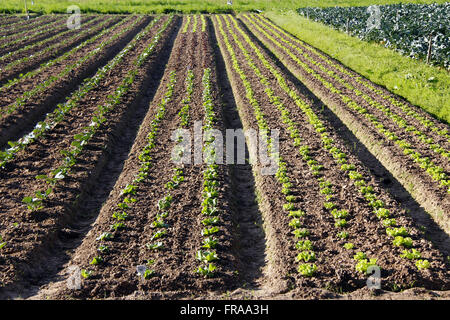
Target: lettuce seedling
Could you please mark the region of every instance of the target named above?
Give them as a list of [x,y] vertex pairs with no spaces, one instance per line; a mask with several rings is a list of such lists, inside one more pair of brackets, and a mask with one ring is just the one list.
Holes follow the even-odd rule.
[[154,276],[155,275],[155,271],[150,269],[148,269],[144,272],[143,277],[146,281],[147,280]]
[[137,202],[137,199],[135,198],[125,197],[123,201],[125,203],[130,204],[128,203],[133,203]]
[[291,191],[290,190],[289,188],[282,187],[282,188],[281,192],[285,195],[289,195]]
[[347,210],[341,210],[333,209],[331,213],[334,218],[337,219],[345,219],[349,214]]
[[217,215],[219,211],[218,210],[216,207],[203,206],[201,213],[208,216],[213,216]]
[[121,222],[117,223],[116,223],[110,226],[110,229],[116,231],[124,228],[125,226],[125,224]]
[[320,193],[325,195],[329,195],[333,194],[333,192],[332,188],[328,187],[324,187],[326,188],[320,189]]
[[388,228],[386,229],[386,233],[390,236],[394,237],[399,236],[407,236],[408,234],[408,232],[405,227],[401,227],[399,228]]
[[287,196],[286,197],[286,201],[290,202],[288,203],[296,202],[297,199],[296,198],[294,195],[289,195]]
[[199,250],[196,254],[196,259],[205,262],[211,262],[219,259],[216,252],[214,251],[206,251]]
[[402,258],[405,258],[410,260],[419,259],[421,258],[421,254],[418,250],[414,249],[411,249],[411,251],[406,249],[405,251],[404,249],[401,255]]
[[360,189],[360,191],[363,195],[371,193],[373,193],[374,190],[372,186],[362,186]]
[[97,256],[95,257],[94,257],[92,261],[89,263],[92,265],[97,265],[103,263],[103,258],[101,256]]
[[360,180],[364,177],[361,174],[356,171],[352,170],[350,171],[349,171],[348,175],[350,179],[355,180]]
[[204,236],[208,236],[218,232],[219,230],[219,228],[215,226],[212,227],[203,229],[201,233],[203,237]]
[[52,192],[52,188],[48,188],[44,194],[40,191],[36,191],[35,193],[35,197],[23,197],[22,202],[26,204],[28,210],[32,211],[30,212],[35,212],[40,210],[44,208],[43,204],[43,200],[47,198],[50,193]]
[[366,259],[367,257],[365,253],[360,251],[361,252],[357,252],[353,257],[354,260],[360,261]]
[[300,264],[297,269],[300,274],[307,277],[312,277],[317,271],[317,266],[314,264],[308,264],[304,263],[306,264]]
[[411,247],[413,244],[413,242],[411,238],[410,237],[396,236],[394,240],[393,241],[393,245],[398,246]]
[[130,208],[128,204],[126,202],[122,202],[117,205],[120,209],[125,210],[129,209]]
[[350,250],[354,248],[354,244],[349,242],[347,243],[346,243],[343,245],[345,249]]
[[84,279],[88,279],[92,276],[92,272],[88,270],[84,269],[81,270],[81,275]]
[[205,226],[214,225],[219,223],[219,218],[217,217],[210,217],[212,218],[207,218],[203,220],[202,219],[202,224]]
[[294,218],[290,220],[289,225],[291,227],[295,229],[297,229],[301,227],[301,223],[300,219],[296,218]]
[[151,240],[155,240],[163,237],[166,235],[167,231],[163,229],[164,230],[159,230],[155,232],[151,238]]
[[341,169],[342,171],[346,171],[355,170],[355,165],[351,164],[343,164],[342,166],[341,164]]
[[430,262],[428,260],[424,259],[425,260],[419,259],[421,260],[417,260],[415,264],[416,266],[419,270],[426,269],[430,268],[431,266]]
[[[366,182],[363,180],[358,180],[354,182],[354,185],[361,188],[361,187],[365,187],[366,186]],[[371,195],[371,193],[365,193],[365,195]]]
[[134,185],[130,184],[128,185],[122,190],[121,194],[124,195],[129,195],[127,194],[135,195],[137,191],[138,187]]
[[369,201],[370,201],[369,205],[375,209],[378,209],[384,207],[384,202],[381,200],[377,200],[375,196],[376,195],[370,194],[366,195],[365,194],[365,198]]
[[109,250],[110,249],[106,246],[102,245],[100,245],[97,250],[100,252],[108,252]]
[[1,249],[6,246],[7,242],[3,241],[3,239],[1,235],[0,236],[0,249]]
[[208,237],[204,239],[203,238],[202,244],[203,242],[202,248],[208,249],[212,249],[215,248],[218,243],[218,240],[213,238],[214,237]]
[[389,218],[390,214],[389,210],[384,208],[379,208],[375,210],[375,212],[376,216],[380,219],[385,219]]
[[292,232],[296,238],[302,238],[306,237],[310,234],[309,230],[305,229],[297,229]]
[[396,226],[397,223],[395,219],[393,218],[389,219],[386,219],[382,220],[382,222],[383,226],[388,227],[392,226]]
[[117,211],[113,213],[112,217],[117,220],[120,221],[125,221],[128,216],[128,214],[126,212],[122,211],[123,212]]
[[153,250],[160,250],[164,248],[164,246],[162,242],[157,242],[153,244],[148,244],[146,245],[148,249]]
[[349,237],[349,233],[344,231],[342,231],[338,233],[337,236],[338,237],[342,239],[347,239]]
[[95,239],[98,241],[109,240],[114,238],[114,235],[110,233],[106,232],[105,232],[100,235],[100,236]]
[[166,224],[162,219],[158,219],[154,221],[153,221],[151,225],[153,226],[151,227],[158,228],[167,228],[168,226],[167,222]]
[[313,248],[312,244],[310,240],[300,240],[296,243],[295,248],[301,251],[312,251],[313,249]]
[[290,217],[294,217],[296,218],[303,217],[307,214],[304,211],[300,210],[296,210],[294,211],[290,211],[288,215]]
[[283,209],[286,211],[291,211],[295,209],[295,205],[292,203],[287,203],[283,205]]
[[217,267],[212,263],[211,263],[206,267],[199,266],[196,272],[203,276],[208,277],[212,277],[214,274]]
[[324,204],[324,208],[328,210],[330,210],[334,208],[335,208],[336,205],[332,202],[325,202]]
[[343,227],[347,226],[347,220],[343,219],[338,219],[337,221],[336,219],[335,226],[335,227],[339,228],[339,227],[343,228]]
[[367,274],[367,271],[370,266],[372,266],[379,267],[376,265],[377,259],[376,259],[373,258],[369,260],[365,259],[359,260],[355,267],[356,271]]
[[316,260],[316,256],[314,252],[312,251],[302,251],[297,255],[296,260],[298,262],[302,261],[307,262],[314,261]]
[[172,202],[172,196],[169,195],[165,197],[164,198],[159,200],[158,203],[158,208],[161,210],[165,210],[169,208]]

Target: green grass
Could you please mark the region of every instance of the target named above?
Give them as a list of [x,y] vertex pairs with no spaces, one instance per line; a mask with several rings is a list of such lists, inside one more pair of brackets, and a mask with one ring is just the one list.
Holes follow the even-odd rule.
[[444,69],[428,65],[421,61],[414,60],[377,44],[365,42],[324,25],[307,19],[292,11],[281,12],[276,10],[265,14],[267,18],[304,41],[321,50],[372,81],[385,87],[395,93],[405,98],[413,104],[418,106],[437,118],[450,124],[450,74]]
[[[435,2],[442,3],[446,0],[334,0],[233,0],[233,6],[227,5],[227,0],[169,0],[165,1],[159,0],[80,0],[76,1],[58,0],[35,0],[33,5],[31,5],[31,0],[27,0],[29,10],[33,12],[42,13],[61,13],[66,12],[68,6],[75,4],[79,6],[83,12],[112,13],[158,13],[181,12],[187,13],[200,12],[206,13],[237,12],[255,10],[270,10],[287,8],[292,9],[300,7],[315,6],[321,7],[338,6],[358,6],[374,4],[411,3],[430,3]],[[24,0],[0,0],[0,12],[14,13],[23,12],[24,8]]]

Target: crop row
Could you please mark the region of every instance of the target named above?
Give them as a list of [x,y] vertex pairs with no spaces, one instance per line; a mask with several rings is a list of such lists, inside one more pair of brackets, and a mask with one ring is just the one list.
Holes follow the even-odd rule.
[[[85,79],[82,85],[63,103],[58,104],[54,111],[48,114],[44,120],[37,123],[34,129],[29,133],[25,135],[17,141],[13,142],[9,142],[10,148],[0,153],[0,168],[4,168],[7,162],[11,161],[19,151],[26,150],[27,146],[36,141],[48,131],[54,128],[59,123],[62,121],[67,113],[78,106],[78,102],[89,94],[93,90],[97,87],[100,82],[104,80],[107,75],[117,66],[118,66],[128,52],[134,49],[140,37],[135,37],[129,44],[106,65],[97,71],[97,72],[93,77]],[[147,30],[157,23],[161,19],[158,17],[151,22],[147,28]]]
[[185,23],[182,30],[182,33],[186,33],[188,30],[190,24],[191,18],[191,17],[189,14],[186,18]]
[[[17,98],[15,102],[5,107],[1,110],[2,116],[4,116],[11,113],[20,107],[23,107],[27,101],[44,91],[54,83],[74,70],[78,68],[91,58],[102,53],[104,48],[129,31],[136,25],[142,21],[143,17],[133,20],[132,24],[127,27],[122,29],[118,32],[114,33],[109,39],[98,44],[96,48],[72,63],[66,65],[64,69],[57,74],[51,76],[41,83],[37,85],[32,89],[23,93],[20,97]],[[70,59],[70,56],[75,52],[98,39],[112,30],[107,29],[84,42],[63,55],[45,65],[45,69],[56,63],[56,59],[58,63],[62,60]],[[114,30],[124,23],[123,22],[115,25]]]
[[[142,149],[138,157],[140,165],[136,178],[122,189],[120,194],[121,200],[116,206],[116,210],[112,213],[112,219],[116,222],[110,226],[109,230],[102,233],[95,239],[100,243],[95,257],[90,262],[91,265],[101,265],[104,261],[104,257],[110,252],[106,242],[110,240],[114,239],[115,234],[126,227],[126,221],[129,217],[129,213],[132,208],[139,200],[138,194],[140,184],[144,182],[148,177],[149,171],[152,166],[152,153],[157,141],[157,137],[160,124],[164,117],[166,112],[166,107],[172,97],[176,81],[176,73],[172,70],[165,94],[158,105],[156,114],[150,125],[150,131],[147,137],[147,143]],[[151,239],[156,241],[153,243],[148,243],[147,246],[150,250],[158,250],[163,248],[163,243],[161,239],[166,237],[168,224],[164,220],[168,215],[168,211],[170,207],[172,198],[170,194],[161,199],[157,204],[159,213],[157,214],[155,219],[152,223],[153,228],[156,230]],[[155,271],[147,268],[140,274],[144,279],[148,279],[154,275]],[[175,175],[172,179],[178,185],[182,180],[182,173],[176,170]],[[93,271],[85,270],[85,278],[89,278]],[[148,266],[155,263],[155,259],[148,259]]]
[[[28,29],[18,34],[11,35],[11,38],[17,38],[12,40],[4,38],[5,43],[0,46],[0,50],[6,49],[9,50],[15,45],[30,40],[54,31],[60,29],[62,30],[65,26],[65,22],[64,24],[60,23],[66,20],[62,17],[56,18],[56,21],[52,21],[38,28],[36,28],[32,34]],[[56,29],[52,22],[58,23],[58,27]]]
[[[101,32],[94,36],[86,40],[77,46],[66,52],[58,57],[43,63],[37,68],[26,73],[22,74],[15,78],[10,80],[0,88],[0,92],[6,90],[23,81],[41,73],[53,66],[68,59],[77,52],[88,45],[92,43],[109,32],[116,29],[122,25],[127,23],[131,19],[129,18],[125,19],[103,30],[102,29],[111,22],[111,21],[115,19],[111,17],[104,21],[95,28],[97,30],[102,30]],[[61,46],[69,43],[73,39],[69,38],[60,42]],[[77,36],[83,36],[90,32],[88,30],[84,30]]]
[[[173,18],[171,15],[169,18],[158,31],[152,39],[150,43],[140,54],[134,62],[134,67],[128,71],[121,83],[116,89],[114,93],[108,97],[107,101],[102,105],[98,105],[96,111],[94,112],[88,127],[83,128],[83,132],[75,135],[72,140],[70,149],[61,151],[64,157],[64,163],[47,174],[36,175],[36,179],[43,179],[50,187],[44,191],[36,191],[34,196],[25,197],[23,201],[27,206],[29,210],[34,211],[42,209],[44,204],[43,201],[53,192],[53,188],[57,182],[63,179],[70,174],[70,169],[77,161],[77,156],[80,154],[102,124],[107,120],[106,116],[114,109],[116,105],[120,104],[122,98],[128,91],[135,80],[140,68],[148,58],[155,48],[160,39],[162,33],[167,29]],[[150,30],[151,26],[148,26],[138,34],[135,38],[140,39],[146,35]]]
[[19,26],[15,24],[10,25],[10,27],[3,30],[1,37],[0,35],[0,40],[8,39],[27,32],[28,31],[39,28],[40,27],[46,26],[54,22],[56,19],[55,17],[41,16],[40,18],[34,19],[30,21],[20,21],[20,23],[24,25]]
[[351,109],[357,112],[369,120],[375,127],[377,131],[387,139],[392,141],[401,149],[404,154],[409,156],[414,162],[418,163],[423,170],[428,173],[431,178],[441,184],[450,194],[450,180],[444,170],[444,169],[437,165],[428,157],[424,156],[415,150],[408,141],[400,138],[393,132],[386,128],[384,124],[379,119],[373,115],[365,108],[343,93],[330,82],[325,79],[297,57],[296,55],[281,43],[275,39],[259,26],[255,24],[252,20],[247,20],[262,34],[274,44],[282,50],[288,55],[306,72],[316,79],[328,90],[333,94],[338,96],[341,101]]
[[[395,246],[404,246],[404,250],[401,257],[410,258],[408,249],[414,245],[413,240],[409,237],[406,228],[397,225],[397,221],[390,217],[390,212],[385,207],[384,201],[379,200],[373,187],[365,183],[368,179],[355,169],[355,165],[348,160],[348,156],[341,150],[335,146],[335,141],[331,139],[327,128],[315,113],[310,105],[299,97],[297,93],[291,88],[287,84],[282,74],[277,71],[264,57],[260,50],[254,45],[248,37],[244,37],[255,52],[263,64],[271,73],[277,81],[279,85],[293,100],[298,107],[307,117],[310,124],[321,138],[323,149],[328,151],[332,156],[336,165],[343,171],[347,173],[347,177],[355,186],[371,208],[386,230],[387,235],[393,238],[392,244]],[[324,207],[329,210],[336,220],[337,226],[345,226],[346,223],[339,221],[349,213],[344,210],[336,210],[336,204],[330,201],[324,202]],[[319,164],[310,155],[308,146],[301,146],[301,140],[296,140],[293,145],[299,146],[299,152],[303,160],[311,167]],[[377,260],[362,258],[362,253],[360,258],[354,258],[358,261],[357,270],[362,271],[366,270],[368,266],[374,264]],[[417,250],[413,249],[416,254],[413,258],[418,259],[415,264],[420,270],[425,265],[429,266],[429,261],[420,259],[420,254]],[[325,181],[318,179],[320,186],[321,193],[327,194],[331,194],[330,185]],[[281,117],[289,124],[288,114],[285,110]],[[350,244],[347,244],[349,250],[354,247]],[[340,236],[347,237],[346,233],[341,233]]]
[[[349,233],[345,229],[348,223],[348,218],[351,218],[348,210],[340,208],[337,204],[332,201],[335,196],[332,183],[324,178],[321,172],[325,166],[321,163],[311,154],[309,146],[303,142],[301,137],[297,128],[298,125],[291,119],[289,110],[285,106],[280,97],[275,94],[268,79],[264,76],[259,68],[254,63],[252,58],[227,21],[228,30],[233,36],[236,42],[245,56],[248,64],[259,78],[261,83],[265,88],[265,92],[268,97],[270,102],[278,109],[281,115],[280,119],[287,126],[287,130],[294,146],[298,148],[298,151],[302,158],[316,178],[316,183],[319,187],[320,194],[325,197],[324,207],[335,220],[334,226],[338,230],[337,237],[344,239],[349,238]],[[248,45],[253,49],[260,61],[272,71],[276,71],[265,58],[249,37],[239,26],[234,18],[230,18],[234,21],[234,26],[240,33]],[[363,259],[356,259],[358,262],[355,267],[357,271],[366,273],[368,266],[375,266],[376,260],[372,258],[368,261]],[[314,261],[316,257],[313,251],[303,251],[297,257],[297,261]],[[305,229],[298,229],[294,231],[295,237],[308,237],[309,231]],[[342,152],[337,155],[339,163],[346,163],[346,155]],[[277,177],[285,175],[285,168],[278,168]],[[298,218],[290,222],[297,227],[301,227],[301,222]],[[353,249],[354,245],[350,242],[343,245],[347,249]],[[297,199],[291,195],[286,198],[295,202]]]
[[[262,23],[262,20],[259,20],[260,24],[272,33],[272,35],[277,36],[283,42],[296,51],[308,61],[317,67],[329,76],[340,83],[354,94],[357,96],[361,96],[367,103],[369,105],[379,110],[405,133],[412,133],[412,135],[416,136],[426,145],[428,145],[429,149],[446,158],[450,158],[450,152],[442,147],[439,142],[435,142],[433,138],[428,136],[406,120],[401,116],[394,112],[389,107],[384,105],[373,99],[368,95],[353,86],[342,77],[322,64],[320,61],[316,60],[307,53],[301,48],[295,45],[291,42],[280,36],[268,25]],[[258,16],[254,15],[253,18]]]
[[[188,15],[186,18],[185,23],[182,29],[182,33],[187,33],[192,20],[192,23],[191,32],[194,33],[196,32],[199,24],[197,15],[193,15],[193,16]],[[200,15],[201,32],[205,32],[206,28],[206,20],[204,15]]]
[[362,85],[372,92],[376,94],[385,101],[389,101],[394,106],[403,112],[403,114],[414,118],[424,127],[447,139],[447,142],[450,142],[450,134],[446,128],[441,129],[431,120],[418,113],[415,109],[410,107],[407,103],[401,101],[396,97],[381,90],[375,87],[369,80],[365,79],[359,75],[353,73],[340,64],[336,63],[315,48],[303,42],[297,38],[291,35],[267,19],[259,15],[252,15],[252,17],[267,25],[273,31],[275,30],[285,37],[298,45],[302,48],[306,48],[315,55],[325,62],[325,63],[351,78],[356,82]]
[[[283,206],[283,208],[291,219],[289,226],[293,231],[293,237],[297,238],[301,238],[310,233],[305,229],[298,229],[302,226],[299,218],[305,215],[305,212],[295,207],[296,197],[289,194],[293,185],[286,171],[287,165],[278,153],[272,152],[273,148],[272,142],[268,135],[269,128],[265,120],[264,115],[258,102],[254,95],[251,84],[242,68],[241,68],[235,52],[225,31],[224,30],[221,18],[217,17],[218,30],[222,36],[227,51],[231,59],[233,68],[240,78],[245,89],[247,99],[252,107],[254,115],[257,121],[258,127],[265,142],[269,155],[276,160],[278,167],[276,175],[282,189],[282,197],[286,198],[286,202]],[[305,276],[313,276],[317,270],[317,265],[308,262],[315,260],[315,254],[313,250],[313,245],[311,241],[307,239],[301,239],[296,242],[295,246],[299,251],[298,259],[299,264],[298,268],[298,272]]]
[[[12,51],[0,57],[0,63],[11,57],[13,61],[9,63],[0,69],[4,72],[13,68],[13,67],[28,61],[35,56],[40,56],[48,52],[50,52],[63,45],[68,41],[59,41],[55,44],[46,46],[46,45],[54,40],[64,36],[70,33],[75,33],[72,29],[67,29],[48,38],[32,43],[14,51]],[[104,20],[100,17],[96,17],[91,20],[82,26],[86,29],[90,29],[100,20]],[[28,54],[21,58],[14,58],[24,52],[33,52],[33,54],[29,55]],[[36,48],[43,46],[43,49],[38,51],[37,52]],[[79,30],[77,30],[77,36],[79,36]]]
[[218,198],[219,194],[219,182],[217,179],[219,175],[216,151],[214,141],[214,136],[207,134],[213,129],[217,122],[217,117],[214,110],[213,98],[211,94],[211,68],[205,68],[202,79],[203,91],[203,107],[205,111],[205,115],[203,129],[206,134],[203,148],[205,156],[206,164],[203,173],[203,183],[201,213],[206,217],[202,221],[204,228],[201,232],[203,237],[202,244],[202,249],[198,250],[195,257],[201,262],[196,272],[205,277],[212,277],[218,267],[212,262],[220,259],[214,249],[219,244],[219,240],[212,236],[221,230],[217,225],[220,223]]
[[22,18],[18,16],[12,15],[4,15],[1,17],[0,26],[5,28],[4,29],[4,33],[6,34],[13,30],[17,28],[19,28],[23,25],[28,25],[43,18],[45,16],[36,16],[38,15],[31,16],[30,14],[30,19],[28,20]]

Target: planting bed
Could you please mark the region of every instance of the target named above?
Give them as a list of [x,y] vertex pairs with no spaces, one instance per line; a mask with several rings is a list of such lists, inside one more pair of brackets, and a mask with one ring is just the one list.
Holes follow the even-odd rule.
[[[14,30],[0,39],[0,289],[0,298],[114,299],[183,298],[347,298],[372,296],[365,286],[372,269],[380,271],[381,297],[398,294],[420,298],[436,295],[449,298],[450,128],[384,88],[374,84],[318,50],[290,35],[259,14],[229,15],[140,15],[132,16],[92,15],[84,17],[80,30],[64,29],[65,19],[59,15],[34,17],[27,22],[1,14],[0,25],[14,23]],[[225,140],[227,129],[261,132],[259,146],[247,136],[245,163],[227,164],[194,160],[217,160],[234,146],[228,144],[220,152],[214,149],[213,138],[201,134],[211,128]],[[191,163],[180,163],[177,158],[191,154],[180,148],[181,139],[177,132],[189,132],[193,138]],[[259,147],[259,152],[271,156],[275,169],[271,174],[253,152]],[[22,31],[33,35],[17,44]],[[274,134],[279,131],[279,152]],[[49,33],[38,35],[48,27]]]

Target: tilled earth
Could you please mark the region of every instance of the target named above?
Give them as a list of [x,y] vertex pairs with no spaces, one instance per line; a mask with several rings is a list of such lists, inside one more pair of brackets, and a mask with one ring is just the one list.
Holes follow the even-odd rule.
[[[0,144],[5,151],[8,141],[18,139],[30,131],[85,81],[118,55],[133,40],[136,46],[56,125],[21,151],[0,170],[0,234],[6,245],[0,249],[0,298],[63,299],[364,299],[449,299],[450,281],[449,263],[450,239],[442,221],[431,218],[422,207],[421,199],[415,199],[399,177],[349,128],[331,103],[345,109],[339,99],[280,49],[245,16],[140,16],[87,16],[84,37],[68,32],[47,44],[65,43],[55,51],[38,56],[44,46],[36,45],[34,58],[15,67],[0,80],[2,86],[22,72],[37,69],[40,63],[54,59],[108,28],[109,32],[70,56],[70,63],[75,62],[120,31],[131,27],[69,74],[57,80],[10,113],[0,113]],[[289,225],[292,219],[283,208],[286,200],[276,176],[261,174],[262,163],[249,161],[249,152],[254,146],[251,140],[246,141],[246,163],[218,165],[218,191],[219,225],[216,270],[212,278],[201,277],[196,271],[199,265],[196,255],[202,245],[203,216],[201,212],[205,164],[182,164],[184,180],[171,194],[173,198],[167,222],[167,232],[162,250],[152,251],[146,245],[152,242],[158,202],[166,193],[165,187],[177,167],[172,160],[172,151],[177,144],[173,132],[182,126],[192,133],[195,123],[205,123],[204,70],[211,70],[211,92],[215,115],[215,128],[225,136],[226,129],[258,129],[260,118],[253,106],[258,104],[269,129],[280,129],[280,152],[292,183],[291,194],[297,197],[295,207],[307,213],[301,219],[302,227],[311,231],[306,238],[313,243],[317,269],[314,277],[304,277],[298,271],[296,240]],[[355,80],[358,75],[310,46],[294,41],[259,18],[251,16],[259,26],[273,31],[272,38],[307,52],[311,59],[297,52],[297,56],[312,70],[358,103],[362,104],[391,130],[449,173],[449,159],[434,152],[415,135],[400,128],[385,114],[365,101],[359,91],[400,115],[403,111],[383,95],[401,99],[377,85],[378,94]],[[399,257],[404,249],[396,247],[358,189],[329,152],[323,148],[321,138],[293,98],[294,93],[312,107],[337,147],[364,177],[366,182],[400,225],[405,227],[422,257],[430,262],[429,269],[417,270],[414,261]],[[65,161],[64,151],[71,148],[74,137],[88,128],[98,107],[106,104],[121,87],[123,80],[135,66],[142,53],[155,39],[155,47],[136,72],[133,83],[84,147],[67,176],[56,184],[40,210],[31,213],[22,202],[23,198],[47,187],[46,181],[34,177],[50,173]],[[281,112],[272,102],[269,91],[280,99],[301,139],[322,166],[321,176],[333,185],[334,201],[339,208],[348,210],[347,240],[339,237],[335,221],[323,205],[326,200],[317,179],[299,153]],[[123,197],[122,191],[140,172],[141,160],[139,156],[145,145],[159,108],[167,98],[166,112],[159,123],[147,178],[141,183],[122,230],[110,231],[116,221],[113,216]],[[383,138],[366,118],[352,111],[354,117],[372,137],[377,138],[418,181],[418,186],[427,185],[426,193],[439,200],[436,209],[450,209],[448,193],[394,145]],[[38,84],[60,73],[69,61],[63,60],[5,90],[0,89],[0,110],[4,110]],[[354,256],[359,250],[376,259],[381,269],[381,290],[371,290],[366,287],[367,275],[356,270]],[[448,138],[427,127],[410,113],[405,118],[446,149],[450,148]],[[194,74],[188,122],[182,125],[180,112],[186,101],[186,82],[190,71]],[[99,254],[99,235],[107,231],[114,233],[100,264],[91,263]],[[17,27],[4,41],[6,47],[28,25],[2,14],[0,24],[16,23]],[[77,289],[67,285],[74,268],[90,272]],[[32,30],[62,18],[57,17],[31,17],[28,27]],[[154,274],[146,280],[137,274],[137,266],[148,265]],[[441,129],[449,128],[413,106],[408,106]],[[281,73],[287,86],[293,90],[289,95],[280,85],[273,72]],[[3,66],[26,55],[26,51],[1,62]],[[175,83],[170,100],[166,91],[174,73]],[[54,31],[45,36],[49,38],[63,31],[55,21]],[[346,242],[354,243],[354,249],[343,248]],[[136,38],[145,28],[149,28],[145,36]],[[29,38],[37,43],[44,38]],[[256,53],[261,52],[266,64]]]

